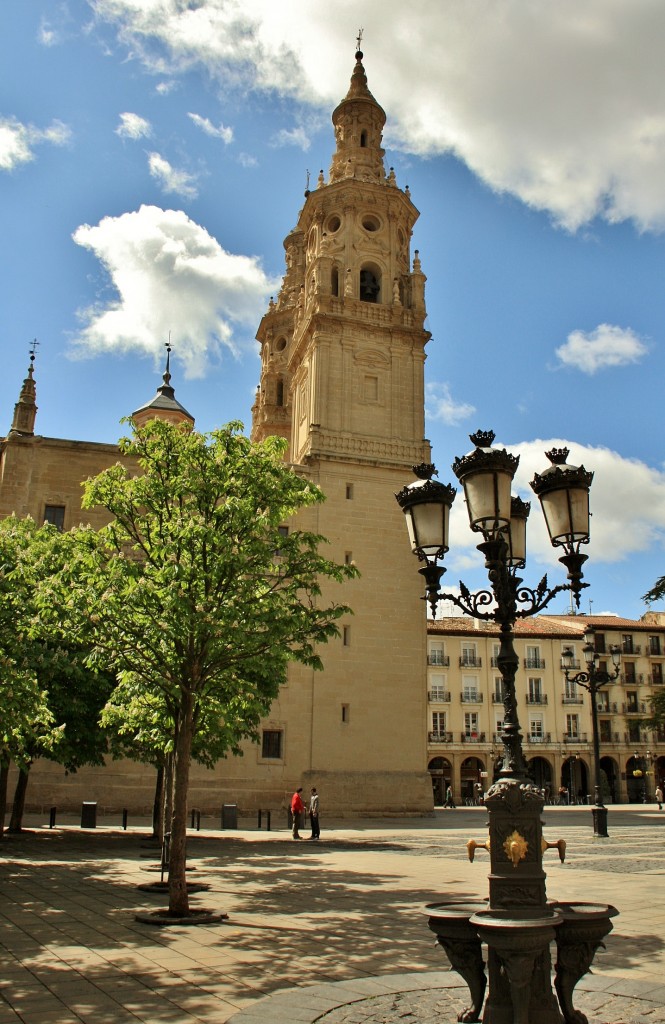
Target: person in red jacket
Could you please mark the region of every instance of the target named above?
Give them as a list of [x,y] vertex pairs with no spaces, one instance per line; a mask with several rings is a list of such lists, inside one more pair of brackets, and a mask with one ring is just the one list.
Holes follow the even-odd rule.
[[300,795],[302,792],[302,787],[299,787],[293,795],[291,802],[292,826],[292,835],[294,840],[298,840],[302,838],[299,833],[299,828],[303,820],[303,815],[306,811],[305,805]]

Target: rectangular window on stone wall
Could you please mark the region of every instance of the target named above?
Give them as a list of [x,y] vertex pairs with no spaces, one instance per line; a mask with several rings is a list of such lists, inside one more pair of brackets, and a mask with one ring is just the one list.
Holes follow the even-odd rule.
[[44,512],[44,522],[54,525],[59,531],[64,531],[65,506],[57,505],[46,505]]
[[266,759],[283,759],[283,730],[264,730],[262,734],[262,757]]

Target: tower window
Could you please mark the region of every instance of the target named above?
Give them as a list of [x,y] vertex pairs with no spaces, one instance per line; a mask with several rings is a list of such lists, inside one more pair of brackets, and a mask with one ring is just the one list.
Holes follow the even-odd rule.
[[353,492],[354,488],[352,483],[346,483],[346,500],[353,500]]
[[369,232],[373,232],[379,230],[381,224],[379,220],[376,216],[368,215],[363,218],[362,223],[363,228]]
[[343,637],[342,635],[343,642],[343,646],[348,647],[351,645],[351,627],[346,624],[343,628]]
[[284,383],[281,379],[277,381],[276,394],[276,404],[280,407],[284,405]]
[[55,505],[46,505],[44,512],[44,523],[49,523],[55,526],[58,530],[63,531],[64,527],[65,506]]
[[380,285],[380,281],[375,273],[367,268],[360,271],[360,301],[375,303],[379,302]]
[[362,131],[361,133],[360,140],[360,146],[364,149],[367,145],[367,135],[366,131]]
[[340,296],[339,295],[339,271],[337,267],[333,267],[331,275],[331,294],[336,297]]
[[350,706],[347,704],[341,704],[341,719],[343,723],[348,723],[350,720]]

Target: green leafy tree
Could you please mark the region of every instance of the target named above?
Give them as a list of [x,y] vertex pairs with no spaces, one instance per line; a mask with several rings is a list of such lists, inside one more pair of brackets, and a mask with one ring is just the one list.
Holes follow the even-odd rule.
[[39,679],[40,658],[36,654],[32,638],[35,618],[34,588],[31,574],[25,570],[34,555],[45,556],[57,543],[57,531],[52,527],[39,527],[30,519],[21,519],[13,516],[0,521],[0,833],[4,830],[9,766],[12,761],[23,771],[27,771],[36,743],[51,752],[62,739],[62,729],[58,729],[48,702],[48,696]]
[[303,530],[283,531],[287,518],[324,499],[319,489],[284,464],[285,442],[277,437],[255,444],[243,436],[237,422],[207,435],[155,419],[119,442],[127,461],[108,469],[85,485],[84,507],[106,507],[114,520],[99,532],[76,530],[70,572],[61,574],[59,594],[43,589],[42,604],[69,616],[79,636],[93,644],[93,662],[116,670],[121,686],[129,688],[142,735],[173,754],[174,773],[169,878],[169,913],[179,916],[189,913],[185,871],[188,783],[192,756],[211,764],[246,738],[257,738],[260,719],[267,713],[292,660],[321,669],[318,646],[338,634],[336,622],[349,608],[322,600],[322,581],[341,582],[357,574],[353,567],[334,563],[318,552],[324,538]]
[[661,730],[665,728],[665,692],[661,691],[655,691],[652,695],[647,697],[650,707],[651,714],[639,722],[641,727],[653,730]]

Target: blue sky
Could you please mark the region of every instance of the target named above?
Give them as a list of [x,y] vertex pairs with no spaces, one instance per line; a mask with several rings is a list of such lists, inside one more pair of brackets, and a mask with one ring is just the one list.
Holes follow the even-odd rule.
[[[160,382],[166,340],[171,332],[176,395],[205,431],[236,417],[247,424],[260,369],[254,331],[284,272],[283,238],[294,225],[308,180],[328,171],[334,143],[329,114],[348,89],[359,26],[370,88],[387,113],[386,159],[422,214],[413,235],[428,281],[427,433],[443,481],[455,456],[470,450],[469,432],[493,428],[499,442],[522,455],[517,484],[523,496],[548,447],[569,445],[572,461],[594,470],[592,539],[583,609],[638,617],[645,609],[640,597],[664,571],[665,487],[662,404],[664,372],[665,82],[662,70],[665,7],[660,0],[473,0],[421,0],[407,7],[392,0],[339,1],[326,10],[300,0],[23,0],[0,9],[0,199],[4,257],[0,289],[0,335],[4,370],[0,390],[6,428],[27,367],[30,342],[37,337],[38,433],[113,442],[121,432],[119,420],[150,398]],[[458,498],[446,581],[480,585],[479,559]],[[534,506],[530,528],[530,583],[548,571],[552,585],[562,578]]]

